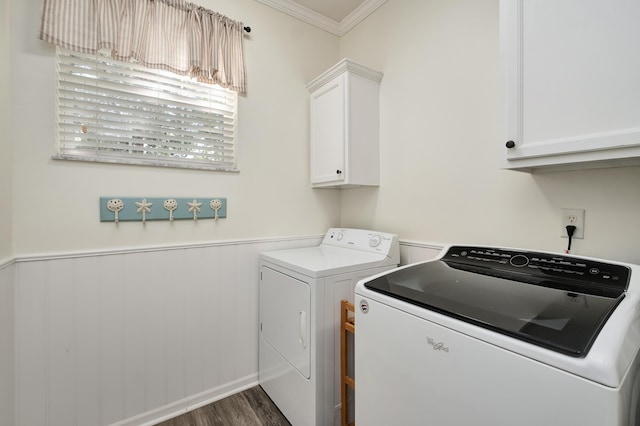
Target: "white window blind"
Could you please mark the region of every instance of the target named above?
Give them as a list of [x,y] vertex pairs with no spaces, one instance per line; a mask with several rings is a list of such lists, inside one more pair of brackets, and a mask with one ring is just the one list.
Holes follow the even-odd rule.
[[165,71],[151,69],[132,63],[118,62],[105,55],[88,55],[57,48],[58,112],[58,154],[53,158],[160,166],[208,169],[232,171],[237,170],[235,151],[235,131],[237,96],[235,92],[214,85],[204,84]]

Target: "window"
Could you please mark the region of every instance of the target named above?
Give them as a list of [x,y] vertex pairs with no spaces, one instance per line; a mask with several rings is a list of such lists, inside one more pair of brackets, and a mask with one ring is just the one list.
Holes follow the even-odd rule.
[[158,166],[237,171],[235,152],[235,132],[237,101],[237,93],[215,85],[205,84],[166,71],[150,69],[133,63],[118,62],[105,55],[88,55],[57,48],[58,154],[53,158]]

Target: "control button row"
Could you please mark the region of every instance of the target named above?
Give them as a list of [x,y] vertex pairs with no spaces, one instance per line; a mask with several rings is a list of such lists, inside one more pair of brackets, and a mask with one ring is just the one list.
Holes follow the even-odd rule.
[[535,257],[531,257],[531,261],[536,262],[563,265],[568,266],[572,266],[585,268],[587,266],[585,263],[581,263],[577,262],[574,263],[567,260],[555,259],[551,259]]
[[[511,255],[506,253],[500,253],[492,251],[487,251],[473,250],[472,248],[471,253],[474,254],[488,256],[496,257],[509,258],[511,257]],[[468,252],[464,251],[461,254],[464,256]]]
[[563,273],[568,274],[584,275],[584,271],[575,271],[566,269],[554,268],[553,267],[537,265],[533,264],[529,264],[528,267],[532,269],[537,269],[545,271],[550,271]]
[[471,260],[482,261],[487,262],[491,262],[503,264],[506,264],[507,262],[506,260],[496,259],[487,258],[471,256],[466,257]]

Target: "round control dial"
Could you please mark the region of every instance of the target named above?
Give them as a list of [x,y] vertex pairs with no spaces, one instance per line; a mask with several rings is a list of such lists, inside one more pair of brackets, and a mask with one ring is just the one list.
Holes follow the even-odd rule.
[[512,266],[519,267],[523,267],[528,265],[529,263],[529,258],[524,255],[522,255],[518,254],[511,257],[509,261]]
[[369,242],[370,247],[375,247],[379,246],[382,241],[382,237],[379,235],[374,235],[370,237]]
[[341,241],[342,240],[344,236],[343,231],[342,233],[341,231],[336,234],[336,239],[337,241]]

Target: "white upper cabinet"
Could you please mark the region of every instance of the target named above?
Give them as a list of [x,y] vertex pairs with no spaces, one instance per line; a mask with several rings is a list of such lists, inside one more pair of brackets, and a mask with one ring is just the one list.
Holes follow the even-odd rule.
[[310,178],[312,187],[336,187],[375,186],[379,185],[379,83],[382,77],[382,73],[369,69],[350,60],[344,59],[307,85],[310,95]]
[[530,172],[568,170],[635,165],[640,164],[640,0],[500,0],[502,70],[506,124],[504,139],[506,162],[505,168]]

